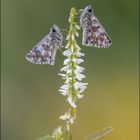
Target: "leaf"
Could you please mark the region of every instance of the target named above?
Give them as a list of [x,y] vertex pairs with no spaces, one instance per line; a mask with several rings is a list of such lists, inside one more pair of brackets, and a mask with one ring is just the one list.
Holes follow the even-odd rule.
[[37,140],[52,140],[52,137],[50,135],[46,135],[42,137]]
[[86,140],[95,140],[99,139],[104,136],[111,132],[112,132],[113,128],[111,127],[107,127],[105,128],[104,128],[100,130],[95,132],[86,138]]

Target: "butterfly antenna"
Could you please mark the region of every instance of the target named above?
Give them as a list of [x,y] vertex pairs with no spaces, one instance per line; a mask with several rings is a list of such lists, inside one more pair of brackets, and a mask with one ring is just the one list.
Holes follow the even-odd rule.
[[63,33],[67,33],[68,32],[68,28],[64,29],[60,29],[60,31]]
[[80,9],[79,12],[80,15],[84,10],[85,9]]
[[68,31],[68,29],[60,29],[61,32],[63,36],[66,36]]
[[58,48],[63,55],[63,52],[59,46]]
[[67,33],[61,33],[65,38],[67,35]]
[[81,18],[80,17],[80,15],[78,15],[74,18],[77,19]]
[[81,28],[82,27],[80,23],[80,21],[76,24]]
[[64,32],[68,30],[66,29],[60,29],[60,31]]
[[65,35],[64,39],[63,37],[63,43],[67,43],[66,36],[68,35]]

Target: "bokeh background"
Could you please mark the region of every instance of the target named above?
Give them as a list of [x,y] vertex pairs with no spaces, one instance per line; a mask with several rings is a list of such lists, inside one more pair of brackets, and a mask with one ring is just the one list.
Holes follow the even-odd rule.
[[138,140],[138,23],[138,0],[76,0],[2,0],[1,15],[2,22],[1,26],[2,32],[1,47],[1,75],[2,73],[1,82],[1,117],[2,131],[1,140],[34,140],[46,134],[50,134],[54,129],[63,122],[57,119],[59,115],[64,113],[68,107],[64,97],[59,94],[58,89],[63,84],[63,80],[57,74],[62,66],[64,58],[59,50],[56,59],[56,63],[53,67],[48,65],[33,65],[25,60],[25,54],[43,37],[49,32],[50,28],[54,23],[63,28],[68,27],[68,23],[69,11],[73,6],[79,9],[83,8],[89,4],[93,5],[95,14],[99,19],[112,39],[113,45],[107,49],[88,48],[81,45],[81,36],[78,42],[85,54],[85,62],[84,64],[86,77],[85,82],[90,83],[85,93],[85,97],[78,102],[78,118],[72,129],[75,140],[81,140],[93,132],[104,127],[112,126],[115,130],[110,134],[102,138],[104,140]]

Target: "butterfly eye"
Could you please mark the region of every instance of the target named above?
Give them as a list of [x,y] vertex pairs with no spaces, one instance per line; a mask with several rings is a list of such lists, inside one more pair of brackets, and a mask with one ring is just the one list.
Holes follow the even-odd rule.
[[55,30],[53,27],[52,32],[56,32],[56,28]]
[[88,9],[88,13],[89,11],[91,14],[92,10],[93,9]]

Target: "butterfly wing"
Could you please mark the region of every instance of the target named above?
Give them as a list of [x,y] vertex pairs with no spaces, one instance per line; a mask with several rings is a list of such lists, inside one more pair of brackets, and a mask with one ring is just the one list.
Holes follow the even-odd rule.
[[56,52],[58,48],[58,46],[57,46],[53,43],[51,43],[51,38],[50,40],[49,36],[45,36],[32,50],[28,53],[27,52],[26,59],[30,62],[36,64],[47,64],[54,65],[55,61]]
[[98,19],[93,15],[89,21],[88,23],[87,21],[87,26],[86,24],[84,29],[83,27],[83,39],[82,44],[86,46],[91,46],[99,48],[105,48],[110,46],[111,44],[111,40],[107,33],[103,27],[100,23]]
[[26,59],[30,62],[36,64],[47,64],[54,65],[55,61],[55,58],[57,49],[61,47],[62,45],[62,39],[63,39],[62,35],[60,31],[60,28],[56,25],[52,25],[54,26],[50,29],[50,33],[41,40],[28,54],[27,52]]
[[86,9],[82,10],[80,17],[80,23],[83,29],[83,37],[82,44],[86,46],[90,46],[94,47],[103,48],[109,47],[111,44],[111,40],[107,33],[97,18],[93,13],[93,10],[91,5],[88,6],[84,8]]

